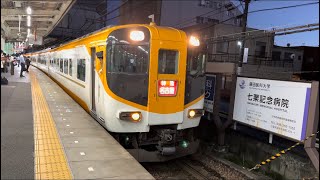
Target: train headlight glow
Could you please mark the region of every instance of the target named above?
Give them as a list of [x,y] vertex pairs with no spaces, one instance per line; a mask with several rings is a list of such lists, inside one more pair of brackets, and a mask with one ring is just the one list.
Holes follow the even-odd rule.
[[190,45],[195,46],[200,46],[200,42],[198,38],[194,36],[191,36],[189,40]]
[[122,120],[137,122],[141,121],[142,117],[142,116],[141,112],[120,112],[119,115],[119,119]]
[[140,31],[131,31],[130,34],[130,39],[134,41],[140,41],[144,40],[145,37],[144,32]]
[[131,113],[131,117],[134,121],[138,121],[140,118],[140,114],[138,113],[133,113],[132,115]]
[[188,112],[188,118],[192,118],[191,119],[193,118],[200,117],[204,115],[204,110],[202,109],[190,109]]
[[192,119],[194,117],[196,113],[194,112],[196,111],[193,110],[189,111],[189,115]]

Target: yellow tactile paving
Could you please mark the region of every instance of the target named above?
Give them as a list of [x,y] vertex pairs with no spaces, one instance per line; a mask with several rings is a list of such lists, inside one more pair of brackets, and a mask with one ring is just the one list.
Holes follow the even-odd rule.
[[36,77],[36,76],[31,70],[30,75],[32,91],[32,98],[34,121],[35,159],[34,158],[35,166],[35,179],[72,179],[72,175],[67,162],[55,125],[46,101]]

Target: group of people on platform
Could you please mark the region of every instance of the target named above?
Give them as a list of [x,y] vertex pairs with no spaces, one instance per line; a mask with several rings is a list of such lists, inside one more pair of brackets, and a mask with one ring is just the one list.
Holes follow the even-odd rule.
[[14,66],[22,67],[21,68],[20,73],[20,77],[25,77],[23,74],[24,71],[29,72],[28,70],[30,65],[30,57],[22,55],[23,54],[8,55],[1,50],[1,73],[8,73],[9,70],[8,70],[10,66],[10,71],[11,75],[14,75]]

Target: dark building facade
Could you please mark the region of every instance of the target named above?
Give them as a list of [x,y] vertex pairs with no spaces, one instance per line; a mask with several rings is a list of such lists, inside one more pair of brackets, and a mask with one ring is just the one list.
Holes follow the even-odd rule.
[[[314,47],[304,46],[299,47],[304,50],[302,68],[302,72],[309,72],[309,73],[302,73],[301,76],[303,79],[308,80],[314,80],[319,81],[319,51],[319,47]],[[310,73],[310,72],[311,71],[318,71],[318,72],[314,72]]]

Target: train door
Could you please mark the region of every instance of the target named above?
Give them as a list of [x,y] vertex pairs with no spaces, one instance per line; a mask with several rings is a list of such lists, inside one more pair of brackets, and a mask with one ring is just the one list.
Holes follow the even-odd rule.
[[103,82],[105,78],[104,74],[103,76],[105,70],[104,66],[105,58],[105,50],[106,46],[104,45],[99,45],[99,43],[96,47],[92,47],[91,49],[92,55],[92,66],[91,70],[92,82],[92,111],[96,117],[96,119],[104,123],[104,119],[100,116],[102,116],[102,111],[104,106],[103,101],[103,92],[104,90],[102,82]]
[[[151,92],[154,92],[149,94],[149,110],[152,112],[159,112],[157,113],[149,113],[149,125],[166,124],[173,124],[182,123],[183,119],[184,100],[185,90],[186,61],[186,47],[185,43],[180,42],[166,41],[162,41],[162,42],[154,46],[152,50],[158,53],[152,53],[153,55],[151,58],[150,67],[155,67],[150,69],[150,83],[154,84],[150,88]],[[158,113],[163,114],[159,117]]]
[[91,110],[96,116],[96,107],[95,98],[96,100],[95,95],[95,85],[96,87],[95,80],[95,65],[96,49],[95,47],[91,47],[91,67],[90,65],[91,69],[91,102],[92,102],[91,106]]

